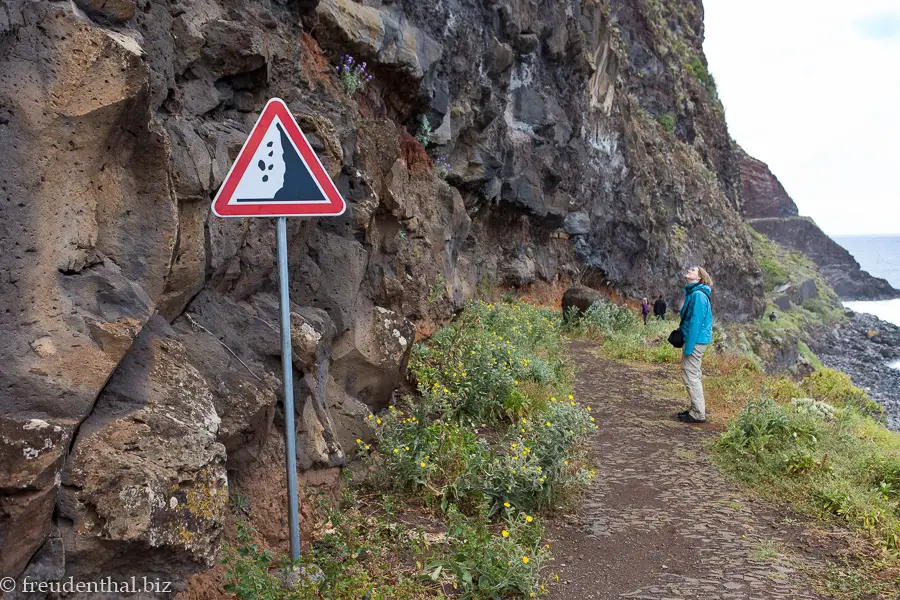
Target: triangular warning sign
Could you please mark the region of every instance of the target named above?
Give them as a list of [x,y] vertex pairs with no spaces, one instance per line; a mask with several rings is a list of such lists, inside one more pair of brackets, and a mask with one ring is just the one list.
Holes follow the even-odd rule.
[[212,203],[212,212],[219,217],[335,216],[343,214],[346,204],[284,102],[278,98],[272,98],[266,105]]

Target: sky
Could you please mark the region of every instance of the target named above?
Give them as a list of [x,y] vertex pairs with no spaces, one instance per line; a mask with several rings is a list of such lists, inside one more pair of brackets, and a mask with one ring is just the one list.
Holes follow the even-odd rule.
[[723,103],[731,136],[752,156],[767,163],[798,206],[801,215],[811,216],[827,234],[900,234],[900,0],[705,0],[705,52]]

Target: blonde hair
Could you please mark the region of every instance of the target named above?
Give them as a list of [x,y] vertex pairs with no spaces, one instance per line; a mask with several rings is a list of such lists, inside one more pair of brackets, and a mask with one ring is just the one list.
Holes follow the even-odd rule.
[[700,283],[712,288],[714,284],[713,280],[707,271],[702,267],[698,266],[697,268],[700,279],[699,278]]

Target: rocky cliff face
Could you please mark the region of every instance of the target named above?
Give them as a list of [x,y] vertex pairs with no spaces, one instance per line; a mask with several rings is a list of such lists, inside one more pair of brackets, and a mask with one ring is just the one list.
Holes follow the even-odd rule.
[[743,206],[743,213],[748,219],[763,218],[783,218],[799,216],[799,210],[780,182],[765,163],[748,155],[742,149],[738,149],[740,160],[740,175],[742,188]]
[[777,178],[763,162],[751,157],[739,148],[743,207],[743,213],[754,229],[784,246],[804,253],[819,266],[828,283],[843,299],[854,300],[886,299],[900,297],[900,291],[893,288],[886,280],[874,277],[862,269],[853,256],[824,233],[811,218],[799,217],[797,207]]
[[[280,391],[272,222],[265,220],[222,220],[210,216],[209,203],[267,98],[278,95],[287,102],[350,206],[341,218],[289,222],[299,465],[309,476],[342,466],[355,439],[370,437],[363,418],[386,405],[403,373],[418,323],[440,320],[483,285],[520,286],[582,276],[634,295],[677,294],[681,267],[701,263],[716,275],[722,312],[744,319],[762,308],[762,282],[740,214],[740,169],[701,49],[704,13],[696,0],[483,0],[353,2],[346,0],[51,1],[10,0],[0,7],[0,152],[9,168],[0,178],[0,373],[0,573],[13,576],[184,576],[211,563],[221,535],[229,486],[256,485],[278,466]],[[352,98],[342,88],[334,66],[347,53],[367,62],[374,79]],[[436,175],[432,160],[445,157],[452,170],[445,180]],[[427,149],[407,131],[418,126]]]

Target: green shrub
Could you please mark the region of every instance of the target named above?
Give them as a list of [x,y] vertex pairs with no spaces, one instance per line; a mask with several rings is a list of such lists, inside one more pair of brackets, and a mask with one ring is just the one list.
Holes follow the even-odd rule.
[[585,467],[585,460],[578,447],[580,442],[596,428],[588,409],[572,400],[562,401],[552,398],[545,408],[532,419],[525,419],[512,426],[494,453],[478,456],[479,462],[472,462],[471,485],[482,492],[488,503],[490,516],[513,509],[518,510],[536,511],[548,506],[562,494],[579,489],[592,477],[592,472]]
[[620,332],[637,327],[638,323],[638,317],[632,310],[625,306],[621,306],[605,300],[593,303],[583,314],[573,307],[566,316],[566,332],[579,337],[593,339],[611,335],[616,332]]
[[873,416],[880,416],[883,412],[882,406],[871,400],[866,392],[853,385],[849,376],[833,369],[824,368],[816,371],[802,381],[801,388],[804,394],[816,399],[839,406],[855,407]]
[[[500,303],[470,302],[453,324],[436,332],[428,342],[414,347],[409,367],[417,382],[421,395],[401,408],[391,407],[385,413],[369,418],[376,432],[378,461],[395,487],[441,499],[442,506],[456,504],[470,512],[486,500],[491,517],[504,513],[507,504],[517,510],[538,510],[563,495],[581,488],[591,476],[582,455],[581,442],[596,428],[589,410],[567,393],[571,376],[560,334],[560,319],[556,313],[519,302]],[[369,455],[371,449],[360,441],[362,453]]]
[[[420,420],[414,413],[405,413],[392,406],[386,413],[372,419],[378,443],[378,452],[385,468],[391,475],[389,480],[394,488],[418,493],[425,489],[446,502],[458,503],[465,500],[460,497],[460,480],[465,478],[471,462],[489,454],[489,448],[476,434],[453,421],[427,416]],[[357,440],[364,455],[368,455],[362,440]]]
[[430,143],[431,134],[432,130],[430,122],[426,115],[419,115],[415,120],[414,126],[410,132],[426,149]]
[[793,502],[800,509],[822,518],[836,518],[851,527],[868,533],[876,544],[893,552],[900,549],[900,434],[888,430],[850,405],[840,408],[809,398],[795,400],[785,406],[778,406],[773,400],[762,398],[749,403],[715,444],[720,465],[738,479],[755,486],[765,493]]
[[796,398],[802,397],[804,394],[799,385],[786,378],[782,378],[774,382],[771,386],[766,389],[766,393],[773,399],[784,402]]
[[495,304],[478,301],[468,303],[454,323],[435,333],[427,345],[416,347],[410,362],[410,371],[422,394],[445,395],[451,417],[466,424],[494,424],[526,411],[527,407],[518,406],[512,415],[506,405],[522,399],[514,392],[527,382],[536,382],[544,386],[565,390],[571,379],[571,370],[567,363],[560,333],[562,321],[555,312],[520,302]]
[[448,578],[461,593],[460,598],[466,600],[510,597],[516,595],[523,597],[539,594],[543,587],[539,583],[539,573],[542,565],[549,557],[548,550],[540,545],[542,530],[536,519],[525,513],[516,513],[507,518],[499,531],[492,531],[485,520],[467,518],[450,506],[447,530],[449,542],[447,549],[437,554],[425,568],[426,576],[435,583]]
[[658,363],[667,362],[677,362],[680,358],[680,351],[669,344],[667,338],[674,325],[670,322],[651,320],[645,325],[635,312],[625,306],[620,306],[604,300],[593,304],[581,315],[574,307],[567,316],[564,329],[572,337],[601,340],[606,354],[612,359],[639,361]]
[[790,282],[790,275],[783,265],[774,257],[763,257],[759,259],[759,264],[763,274],[764,280],[764,289],[769,292],[782,285]]
[[667,113],[666,114],[658,115],[657,114],[656,119],[668,134],[673,134],[675,129],[676,121],[675,116],[671,114]]
[[764,396],[748,403],[722,436],[719,441],[720,445],[754,457],[758,462],[761,458],[763,453],[771,446],[779,445],[791,433],[787,418],[782,409],[770,398]]

